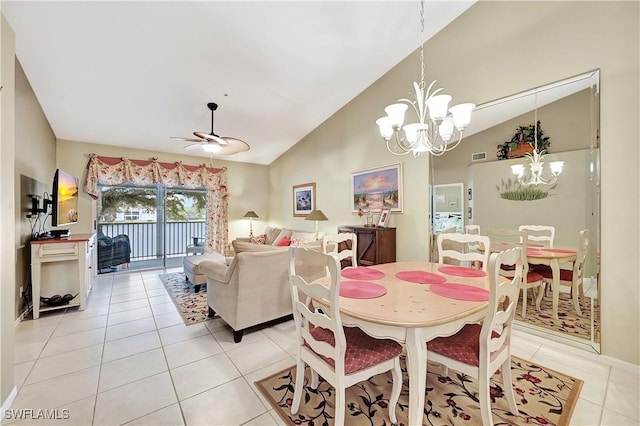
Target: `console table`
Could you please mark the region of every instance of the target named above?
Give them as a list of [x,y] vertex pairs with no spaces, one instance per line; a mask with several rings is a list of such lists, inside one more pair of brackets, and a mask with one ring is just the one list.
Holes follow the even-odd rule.
[[[86,297],[91,288],[93,280],[93,274],[95,234],[78,234],[73,236],[53,239],[31,241],[31,268],[33,307],[33,319],[38,319],[41,312],[78,306],[80,310],[84,310]],[[56,294],[61,295],[78,293],[76,297],[66,304],[51,306],[41,304],[40,297],[50,297]]]
[[338,233],[344,232],[355,233],[357,236],[357,261],[358,265],[366,266],[394,262],[396,261],[396,228],[349,226],[338,226]]

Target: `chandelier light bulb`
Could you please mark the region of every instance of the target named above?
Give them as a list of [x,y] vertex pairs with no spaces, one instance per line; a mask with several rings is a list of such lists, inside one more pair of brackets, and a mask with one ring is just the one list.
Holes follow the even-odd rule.
[[549,164],[551,171],[554,176],[557,176],[562,173],[563,168],[564,164],[564,161],[553,161],[555,162],[550,162]]
[[438,124],[442,122],[447,115],[448,105],[452,98],[448,95],[437,95],[429,98],[426,102],[427,107],[429,110],[429,115],[431,119]]
[[202,149],[207,152],[214,153],[218,152],[223,148],[217,143],[207,143],[202,145]]

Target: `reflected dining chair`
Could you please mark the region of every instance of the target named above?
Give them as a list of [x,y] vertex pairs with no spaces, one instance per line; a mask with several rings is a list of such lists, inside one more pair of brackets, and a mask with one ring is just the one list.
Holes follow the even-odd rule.
[[[571,287],[571,294],[574,308],[579,316],[582,316],[580,303],[584,301],[584,288],[583,284],[584,278],[584,268],[589,247],[588,229],[580,230],[579,239],[578,253],[572,269],[560,269],[559,284],[565,286]],[[551,268],[545,265],[540,265],[535,268],[535,272],[543,276],[545,285],[551,286],[553,279]]]
[[[335,388],[335,425],[345,424],[346,396],[346,388],[384,372],[391,371],[393,384],[389,402],[389,417],[392,423],[397,423],[395,410],[402,387],[402,375],[399,362],[402,346],[393,340],[372,338],[357,327],[343,327],[339,309],[340,269],[338,258],[335,254],[327,254],[299,247],[290,247],[289,258],[290,285],[297,342],[296,369],[295,385],[291,413],[297,414],[304,391],[303,387],[305,364],[311,369],[311,388],[316,389],[319,383],[318,374]],[[309,283],[296,269],[301,266],[326,268],[329,280],[329,287],[313,282]],[[315,309],[311,304],[314,298],[329,304],[320,309]]]
[[[453,259],[462,262],[469,262],[471,265],[479,261],[480,269],[486,272],[490,251],[490,237],[470,234],[450,233],[445,234],[439,234],[437,238],[438,263],[445,264],[445,258]],[[470,247],[476,248],[472,251]]]
[[[322,253],[335,253],[338,257],[341,267],[345,265],[341,262],[346,259],[350,259],[351,264],[347,266],[357,267],[357,236],[355,233],[343,232],[345,233],[328,234],[323,237],[322,248]],[[341,247],[347,247],[345,248],[341,249]]]
[[555,233],[555,227],[546,225],[520,225],[518,229],[521,231],[526,231],[528,234],[528,240],[535,243],[542,244],[546,247],[553,248]]
[[[521,252],[523,264],[522,278],[520,284],[522,291],[522,306],[521,315],[524,320],[526,317],[526,312],[528,301],[528,290],[537,290],[536,294],[532,293],[536,311],[540,312],[540,304],[544,295],[544,277],[536,271],[530,268],[527,258],[527,250],[529,250],[529,237],[526,231],[507,229],[490,229],[486,232],[493,244],[492,251],[498,251],[513,247],[521,247],[523,252]],[[504,265],[501,269],[501,274],[506,277],[513,277],[513,268]]]
[[[512,414],[518,416],[518,411],[513,390],[511,367],[511,340],[512,326],[518,301],[519,287],[523,269],[522,248],[516,247],[497,253],[490,254],[488,273],[490,279],[489,304],[486,315],[481,324],[474,323],[465,325],[462,329],[452,336],[433,339],[427,343],[427,359],[477,378],[479,382],[479,402],[483,426],[493,426],[491,403],[490,379],[499,368],[503,382],[503,388]],[[515,265],[514,275],[509,281],[500,276],[502,265]]]

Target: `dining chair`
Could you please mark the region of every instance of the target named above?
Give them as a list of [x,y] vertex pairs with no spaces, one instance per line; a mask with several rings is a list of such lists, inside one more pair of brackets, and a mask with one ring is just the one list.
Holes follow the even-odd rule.
[[[489,305],[482,324],[474,323],[465,325],[462,329],[452,336],[433,339],[427,343],[427,359],[441,364],[478,379],[479,393],[479,402],[483,426],[493,425],[491,402],[490,379],[499,368],[502,377],[504,393],[509,404],[509,410],[515,416],[519,415],[513,391],[511,368],[511,339],[512,327],[518,300],[519,288],[523,269],[522,248],[516,247],[497,253],[492,253],[489,260],[488,272],[490,284],[489,293]],[[515,265],[514,275],[509,281],[500,276],[502,265]]]
[[[543,276],[531,268],[527,259],[527,250],[529,250],[529,237],[526,231],[496,228],[487,230],[487,234],[493,243],[492,251],[500,251],[508,248],[517,247],[522,247],[522,254],[523,270],[520,285],[522,292],[522,307],[521,314],[523,319],[526,318],[526,312],[528,301],[528,294],[531,289],[536,311],[540,312],[540,304],[544,295],[545,286]],[[504,264],[501,268],[501,274],[506,277],[510,277],[514,275],[513,267]],[[538,294],[533,293],[534,289]]]
[[555,231],[555,227],[546,225],[520,225],[519,228],[520,231],[526,231],[528,234],[528,239],[530,242],[539,243],[543,244],[546,247],[552,248],[554,243]]
[[[389,339],[378,339],[371,337],[356,327],[343,327],[340,314],[339,295],[341,281],[339,258],[334,254],[327,254],[299,247],[290,247],[289,258],[290,285],[297,342],[296,369],[295,385],[291,413],[297,414],[303,394],[305,365],[309,366],[311,373],[311,388],[316,389],[319,383],[318,375],[322,377],[335,388],[335,425],[344,425],[346,407],[345,398],[346,388],[384,372],[391,371],[393,384],[388,406],[391,423],[397,423],[395,410],[402,387],[402,376],[399,360],[402,349],[401,344]],[[301,266],[326,268],[329,287],[317,282],[309,282],[296,270]],[[311,301],[320,299],[324,306],[320,309],[313,308]]]
[[[580,302],[584,302],[584,288],[583,284],[584,278],[584,268],[589,247],[588,229],[580,230],[578,252],[576,259],[573,263],[572,269],[560,269],[559,274],[559,284],[565,286],[569,286],[571,290],[572,301],[577,314],[582,317]],[[545,285],[551,286],[553,279],[551,268],[545,265],[540,265],[541,267],[536,267],[535,272],[543,276]]]
[[336,253],[342,267],[343,266],[342,261],[346,259],[350,259],[351,265],[349,266],[357,267],[357,236],[355,233],[343,232],[345,233],[328,234],[323,237],[322,248],[322,253]]
[[[470,234],[450,233],[445,234],[439,234],[437,238],[438,258],[438,263],[445,263],[445,258],[453,259],[462,262],[468,262],[472,264],[475,262],[480,262],[480,269],[486,271],[487,266],[490,253],[490,237]],[[479,247],[485,247],[481,250],[470,250],[470,246]]]

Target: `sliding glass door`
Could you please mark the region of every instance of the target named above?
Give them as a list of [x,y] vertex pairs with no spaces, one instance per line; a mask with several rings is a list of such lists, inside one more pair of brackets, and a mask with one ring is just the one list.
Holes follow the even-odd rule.
[[102,186],[97,206],[98,254],[98,266],[100,274],[131,269],[145,269],[178,266],[182,265],[182,257],[188,253],[196,253],[205,251],[197,249],[203,246],[206,236],[205,218],[206,214],[206,190],[200,190],[152,186],[142,187],[121,185],[119,186]]

